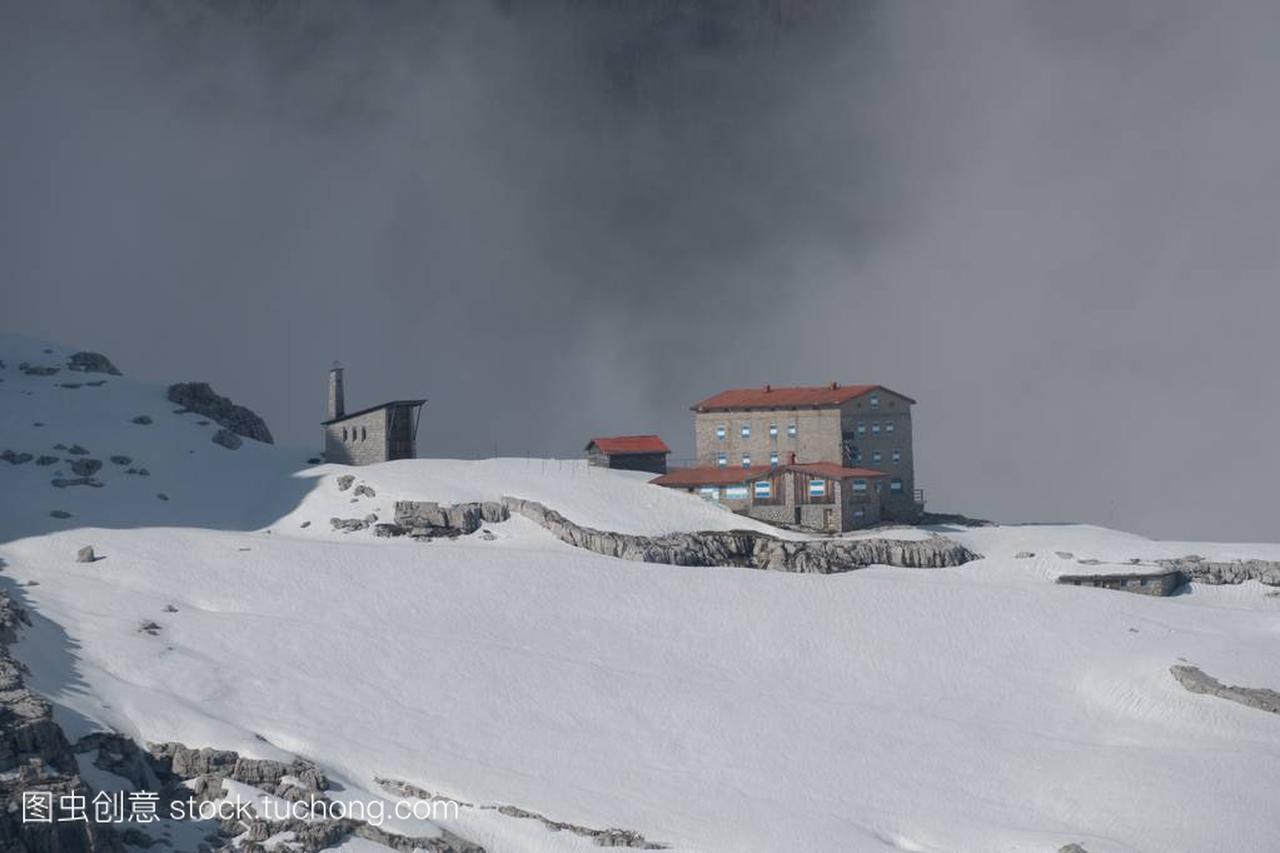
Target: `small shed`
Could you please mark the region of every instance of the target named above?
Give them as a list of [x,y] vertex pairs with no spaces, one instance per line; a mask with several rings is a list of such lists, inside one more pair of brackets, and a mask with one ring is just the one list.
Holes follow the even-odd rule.
[[663,474],[667,473],[667,459],[670,449],[658,435],[627,435],[625,436],[599,437],[591,439],[586,446],[585,451],[589,464],[593,466],[624,470],[632,470]]

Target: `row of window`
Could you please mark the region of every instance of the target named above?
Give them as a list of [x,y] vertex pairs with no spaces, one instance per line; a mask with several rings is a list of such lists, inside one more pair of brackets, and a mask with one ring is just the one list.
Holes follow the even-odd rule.
[[[893,449],[890,453],[890,461],[895,464],[900,463],[902,458],[900,449]],[[875,449],[871,454],[871,463],[880,464],[883,460],[883,452]],[[728,467],[728,455],[720,452],[717,456],[717,467]],[[741,458],[741,465],[745,468],[751,467],[752,457],[750,453],[742,453]],[[779,464],[779,453],[772,450],[769,454],[769,465],[775,467]],[[863,461],[863,452],[859,449],[853,449],[852,454],[852,462],[859,463]]]
[[[748,440],[752,434],[752,425],[749,423],[742,423],[739,429],[741,437]],[[727,425],[718,424],[715,431],[717,439],[722,440],[726,438],[728,429]],[[796,422],[791,422],[786,425],[786,434],[790,437],[795,437],[798,433],[798,426]],[[779,434],[779,426],[775,423],[770,423],[768,427],[768,435],[772,438],[777,438]]]
[[[862,449],[853,449],[851,453],[853,463],[861,463],[864,459]],[[883,458],[883,453],[879,450],[873,450],[870,457],[873,464],[878,464],[882,462]],[[901,462],[901,451],[898,449],[893,449],[890,453],[890,458],[891,462],[896,464]]]
[[[891,433],[895,432],[895,424],[891,421],[887,421],[882,424],[879,422],[874,422],[870,424],[870,433],[873,435],[878,435],[882,433],[882,429],[884,433]],[[868,431],[868,425],[864,422],[858,422],[856,426],[856,431],[858,435],[866,435]]]
[[[772,480],[757,480],[752,485],[752,493],[756,499],[772,499]],[[827,495],[827,480],[820,478],[813,478],[808,481],[808,493],[811,498],[821,498]],[[745,499],[748,493],[747,485],[730,485],[723,488],[723,497],[728,500]],[[869,490],[868,481],[864,479],[852,479],[850,483],[853,494],[864,494]],[[703,497],[717,500],[721,495],[721,488],[714,486],[706,486],[698,490]],[[900,494],[905,486],[901,479],[896,478],[890,481],[890,492]]]
[[342,438],[343,442],[354,441],[358,440],[362,441],[367,440],[367,429],[361,426],[358,431],[355,427],[349,429],[343,426],[342,433]]

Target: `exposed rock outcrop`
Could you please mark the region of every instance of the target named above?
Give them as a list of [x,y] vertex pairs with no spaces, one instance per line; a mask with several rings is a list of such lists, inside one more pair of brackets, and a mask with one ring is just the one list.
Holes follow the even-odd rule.
[[502,503],[512,512],[531,519],[568,544],[608,556],[637,561],[690,566],[737,566],[772,570],[812,573],[835,573],[877,565],[925,568],[956,566],[978,559],[978,555],[958,543],[940,536],[916,541],[885,539],[845,539],[783,540],[760,532],[743,530],[676,533],[659,536],[641,536],[596,530],[578,525],[538,502],[505,496]]
[[418,537],[456,536],[473,533],[486,522],[493,523],[504,521],[510,517],[508,507],[499,502],[476,502],[442,506],[435,502],[407,501],[396,501],[394,508],[395,529],[380,524],[379,535],[389,536],[409,534]]
[[1215,696],[1250,707],[1280,715],[1280,692],[1265,688],[1250,688],[1223,684],[1215,678],[1206,674],[1197,667],[1188,665],[1174,665],[1170,670],[1175,679],[1189,692]]
[[72,821],[45,823],[23,822],[22,799],[25,792],[39,792],[57,804],[64,795],[78,795],[90,799],[93,794],[80,778],[72,750],[63,733],[54,722],[49,703],[24,685],[24,669],[10,656],[8,647],[15,640],[19,628],[28,623],[26,613],[5,594],[0,591],[0,850],[39,853],[119,853],[125,849],[111,826]]
[[273,443],[272,435],[262,418],[247,408],[233,403],[230,399],[217,394],[208,383],[193,382],[189,383],[179,383],[169,386],[167,393],[168,400],[189,410],[207,417],[235,434],[269,444]]
[[122,374],[107,357],[99,353],[83,351],[72,354],[68,359],[67,366],[69,370],[90,373],[103,373],[118,376]]
[[1156,596],[1171,596],[1183,585],[1185,579],[1182,573],[1176,570],[1163,572],[1151,573],[1116,573],[1089,575],[1061,575],[1055,580],[1058,584],[1104,588]]
[[0,454],[0,459],[14,465],[25,464],[33,459],[32,453],[20,453],[7,449]]
[[1209,561],[1197,555],[1190,555],[1181,558],[1158,560],[1157,564],[1166,568],[1179,571],[1191,581],[1212,585],[1238,584],[1248,580],[1257,580],[1264,585],[1280,586],[1280,561],[1272,561],[1255,559],[1224,561]]
[[212,442],[228,449],[235,450],[241,446],[243,441],[239,435],[226,428],[221,428],[215,432],[212,438]]

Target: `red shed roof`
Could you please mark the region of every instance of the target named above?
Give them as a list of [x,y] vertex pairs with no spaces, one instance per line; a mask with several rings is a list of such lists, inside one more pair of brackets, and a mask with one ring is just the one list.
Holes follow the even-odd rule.
[[746,468],[729,466],[706,466],[675,469],[649,482],[658,485],[672,487],[717,486],[742,484],[757,474],[767,473],[772,469],[767,465]]
[[836,406],[875,390],[879,390],[895,394],[912,403],[916,401],[880,385],[843,385],[838,382],[822,386],[776,387],[768,385],[752,388],[730,389],[703,400],[691,407],[696,411],[724,409],[766,408],[787,408],[803,406]]
[[628,435],[626,436],[600,437],[591,439],[587,446],[588,450],[593,444],[602,452],[608,455],[671,453],[670,449],[658,435]]

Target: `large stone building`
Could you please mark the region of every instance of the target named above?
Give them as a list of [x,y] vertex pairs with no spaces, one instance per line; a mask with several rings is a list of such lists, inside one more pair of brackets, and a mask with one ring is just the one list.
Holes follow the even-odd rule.
[[334,463],[362,465],[398,459],[407,459],[416,457],[416,437],[419,415],[425,399],[391,401],[349,413],[345,411],[343,367],[335,363],[329,374],[328,417],[322,422],[325,461]]
[[724,468],[752,468],[759,465],[774,467],[793,459],[803,463],[826,463],[850,469],[862,467],[886,474],[881,506],[885,519],[910,520],[917,516],[924,498],[914,486],[911,407],[917,401],[879,385],[844,385],[832,383],[814,387],[762,387],[726,390],[693,405],[697,465]]
[[667,472],[667,459],[670,449],[658,435],[625,435],[627,436],[599,437],[591,439],[586,446],[585,453],[589,463],[593,466],[624,470],[632,470],[663,474]]

